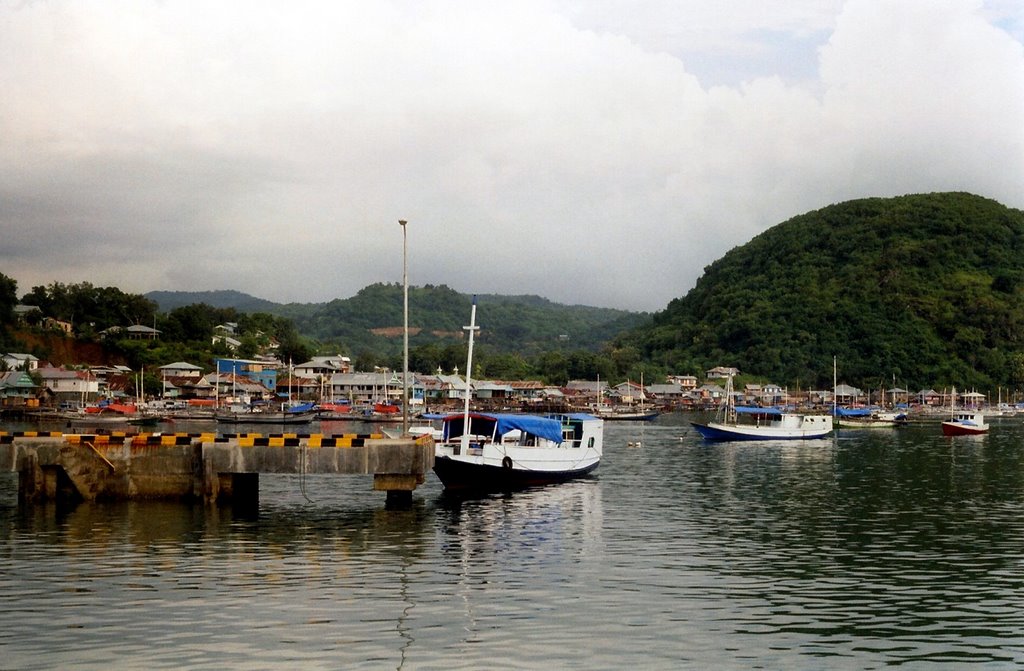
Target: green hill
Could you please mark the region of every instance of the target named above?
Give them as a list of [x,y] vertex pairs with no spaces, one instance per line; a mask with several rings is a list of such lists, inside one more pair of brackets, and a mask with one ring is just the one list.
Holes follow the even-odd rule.
[[154,291],[144,294],[146,298],[155,302],[163,312],[168,312],[176,308],[197,304],[205,304],[215,308],[233,308],[241,312],[263,312],[272,313],[281,308],[279,304],[241,292],[233,290],[218,290],[216,291]]
[[[198,292],[150,292],[146,297],[157,302],[163,311],[198,303],[245,312],[262,312],[291,319],[300,334],[321,344],[334,344],[341,351],[353,354],[367,350],[383,357],[401,353],[403,316],[402,285],[377,283],[366,287],[350,298],[307,304],[277,304],[234,291]],[[496,351],[528,355],[558,349],[595,351],[625,330],[633,328],[650,316],[645,313],[555,303],[536,296],[479,295],[478,302],[479,343]],[[410,346],[460,342],[469,319],[472,297],[445,286],[409,287]]]
[[854,200],[803,214],[772,228],[709,265],[692,290],[619,342],[637,346],[645,357],[671,371],[695,373],[716,365],[729,365],[776,382],[793,385],[831,387],[833,355],[838,358],[841,379],[860,386],[896,385],[915,390],[927,386],[956,386],[995,391],[997,385],[1023,386],[1024,380],[1024,212],[963,192]]

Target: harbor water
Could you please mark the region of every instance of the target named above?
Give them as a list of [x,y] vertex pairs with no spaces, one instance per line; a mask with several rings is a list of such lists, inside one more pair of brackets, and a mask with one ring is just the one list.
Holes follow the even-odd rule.
[[592,478],[550,487],[470,499],[447,497],[433,474],[414,494],[412,509],[389,512],[366,476],[261,476],[259,514],[235,514],[230,508],[150,502],[17,507],[17,475],[0,473],[0,667],[14,669],[745,669],[1018,668],[1024,665],[1024,420],[996,417],[987,436],[943,438],[937,421],[896,429],[849,430],[825,440],[777,443],[704,443],[680,413],[649,423],[606,423],[604,462]]

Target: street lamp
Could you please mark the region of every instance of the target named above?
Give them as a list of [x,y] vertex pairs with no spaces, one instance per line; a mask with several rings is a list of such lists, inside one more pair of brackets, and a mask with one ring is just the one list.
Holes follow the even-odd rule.
[[407,220],[399,220],[403,235],[403,312],[404,316],[403,331],[403,400],[402,407],[403,437],[409,435],[409,415],[408,411],[409,397],[408,375],[409,367],[409,335],[408,312],[408,284],[407,261]]

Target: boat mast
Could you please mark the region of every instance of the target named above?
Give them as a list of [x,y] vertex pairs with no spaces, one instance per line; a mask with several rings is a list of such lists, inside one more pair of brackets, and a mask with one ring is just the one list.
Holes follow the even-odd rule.
[[475,319],[477,305],[476,300],[476,296],[474,294],[472,304],[470,325],[462,328],[469,332],[468,344],[465,397],[464,406],[464,419],[462,435],[460,441],[460,445],[463,451],[468,450],[469,432],[469,422],[471,387],[472,355],[473,355],[474,333],[480,328],[476,326]]

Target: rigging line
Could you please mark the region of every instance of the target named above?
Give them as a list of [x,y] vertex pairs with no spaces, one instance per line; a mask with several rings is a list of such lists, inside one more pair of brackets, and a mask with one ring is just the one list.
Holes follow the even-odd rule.
[[305,500],[309,503],[313,503],[312,499],[308,496],[306,489],[306,475],[307,443],[300,443],[300,469],[299,476],[300,492]]

